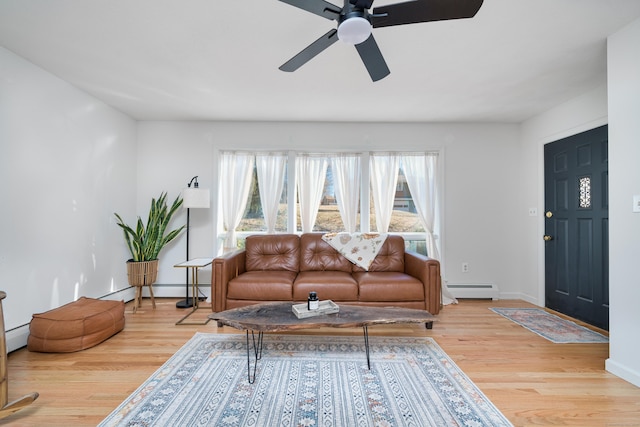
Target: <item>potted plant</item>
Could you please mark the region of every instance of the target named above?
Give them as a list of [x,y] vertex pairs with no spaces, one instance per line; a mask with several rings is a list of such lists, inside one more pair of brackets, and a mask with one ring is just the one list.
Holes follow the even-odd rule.
[[152,199],[146,227],[140,217],[138,217],[135,229],[126,224],[116,212],[117,224],[123,229],[125,240],[132,257],[127,263],[127,272],[129,284],[136,287],[136,301],[134,309],[138,306],[143,286],[149,286],[153,304],[155,308],[151,286],[157,278],[158,266],[158,254],[167,244],[177,237],[185,227],[184,225],[167,233],[168,225],[177,209],[182,205],[183,200],[178,196],[169,209],[166,200],[167,193],[163,192],[158,199]]

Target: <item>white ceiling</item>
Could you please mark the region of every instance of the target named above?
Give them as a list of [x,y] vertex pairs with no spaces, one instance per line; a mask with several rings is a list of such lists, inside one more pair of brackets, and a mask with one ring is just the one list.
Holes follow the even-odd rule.
[[[336,23],[275,0],[0,0],[0,45],[25,58],[138,120],[283,120],[330,121],[464,121],[519,122],[605,83],[606,79],[606,37],[640,16],[640,0],[486,0],[475,18],[373,29],[374,34],[392,74],[375,84],[370,79],[354,47],[338,42],[292,74],[279,71],[279,66],[333,27]],[[375,0],[374,7],[399,2],[391,0]]]

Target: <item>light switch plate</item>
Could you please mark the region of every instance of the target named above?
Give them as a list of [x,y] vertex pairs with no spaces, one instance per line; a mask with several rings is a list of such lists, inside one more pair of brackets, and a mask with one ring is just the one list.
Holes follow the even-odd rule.
[[633,207],[632,212],[636,213],[640,213],[640,195],[634,195],[633,198]]

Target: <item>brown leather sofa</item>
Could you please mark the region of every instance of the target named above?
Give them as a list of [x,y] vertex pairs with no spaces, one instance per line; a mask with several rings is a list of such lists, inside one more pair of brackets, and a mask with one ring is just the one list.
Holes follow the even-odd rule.
[[427,310],[432,314],[438,314],[441,307],[441,282],[439,262],[416,253],[405,252],[404,239],[398,236],[389,235],[368,271],[353,264],[322,239],[322,233],[307,233],[300,236],[293,234],[255,235],[247,237],[245,249],[227,253],[214,259],[212,269],[212,310],[216,312],[263,302],[306,302],[309,292],[315,290],[321,300],[331,300],[338,304],[403,307]]

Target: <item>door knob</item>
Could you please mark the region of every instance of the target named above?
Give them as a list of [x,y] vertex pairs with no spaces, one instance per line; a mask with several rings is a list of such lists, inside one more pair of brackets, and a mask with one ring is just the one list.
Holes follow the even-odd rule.
[[553,240],[553,237],[549,235],[544,235],[543,237],[544,241],[549,241]]
[[553,213],[551,211],[547,211],[545,214],[546,217],[549,218],[553,217]]

